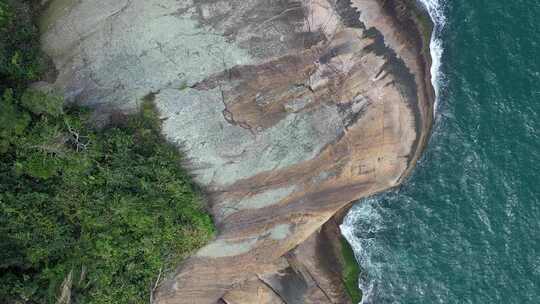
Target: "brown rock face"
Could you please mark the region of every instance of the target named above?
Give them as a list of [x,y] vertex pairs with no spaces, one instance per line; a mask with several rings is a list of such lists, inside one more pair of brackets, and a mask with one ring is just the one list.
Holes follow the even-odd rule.
[[59,75],[54,85],[64,91],[67,99],[92,106],[104,115],[112,109],[133,110],[141,98],[151,92],[163,117],[165,136],[183,146],[197,180],[207,190],[210,207],[219,231],[218,238],[181,264],[175,276],[162,283],[154,298],[158,304],[194,303],[349,303],[341,283],[337,249],[327,242],[337,234],[336,222],[320,228],[338,212],[356,200],[398,185],[414,166],[428,137],[431,123],[433,91],[429,83],[429,60],[422,51],[424,45],[416,22],[403,11],[402,1],[362,0],[126,0],[113,3],[103,0],[52,1],[42,20],[44,48],[54,60]]

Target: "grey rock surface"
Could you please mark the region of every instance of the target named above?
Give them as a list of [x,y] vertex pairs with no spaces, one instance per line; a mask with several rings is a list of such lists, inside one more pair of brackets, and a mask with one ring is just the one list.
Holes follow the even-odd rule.
[[[354,0],[50,0],[40,20],[43,48],[53,61],[59,75],[52,86],[63,93],[67,101],[90,106],[103,116],[115,111],[134,112],[145,97],[153,97],[163,120],[163,134],[185,152],[196,180],[208,192],[209,206],[219,230],[218,238],[181,264],[176,275],[163,282],[155,296],[156,303],[269,303],[339,303],[344,299],[340,280],[322,277],[336,273],[316,270],[318,254],[314,252],[317,230],[336,213],[354,200],[398,185],[410,171],[429,135],[433,91],[429,83],[429,60],[422,51],[422,33],[416,26],[400,27],[409,18],[400,1]],[[294,292],[286,288],[288,283],[303,287]],[[297,247],[308,239],[310,245]],[[307,257],[304,261],[293,256]]]

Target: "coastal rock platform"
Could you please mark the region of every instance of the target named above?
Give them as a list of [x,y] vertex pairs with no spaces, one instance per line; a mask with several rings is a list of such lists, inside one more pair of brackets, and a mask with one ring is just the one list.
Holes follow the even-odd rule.
[[424,33],[426,29],[412,11],[408,0],[50,0],[40,21],[43,48],[53,61],[57,71],[53,86],[64,94],[65,100],[94,108],[97,120],[107,121],[115,111],[130,112],[135,111],[143,99],[152,98],[161,114],[164,136],[185,152],[190,170],[207,195],[208,207],[219,231],[216,239],[179,265],[177,272],[161,284],[154,295],[154,302],[159,304],[204,303],[350,303],[341,280],[338,219],[334,216],[343,212],[354,201],[399,185],[414,166],[429,136],[432,120],[434,94],[429,75],[430,60]]

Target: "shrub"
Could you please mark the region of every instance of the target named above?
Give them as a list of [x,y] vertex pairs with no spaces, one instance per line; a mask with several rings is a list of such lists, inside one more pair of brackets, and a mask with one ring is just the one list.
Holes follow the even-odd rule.
[[[156,115],[151,104],[146,102],[141,113],[128,118],[124,124],[96,132],[86,126],[85,111],[72,110],[59,114],[55,106],[40,107],[38,112],[34,104],[3,97],[0,107],[9,107],[16,113],[12,130],[4,140],[9,143],[0,157],[0,299],[24,303],[52,303],[59,295],[61,287],[68,276],[72,278],[68,285],[72,303],[139,303],[147,301],[151,287],[160,271],[166,271],[184,257],[207,242],[214,232],[210,217],[205,212],[195,186],[181,166],[182,156],[175,147],[168,144],[161,137]],[[56,103],[56,98],[44,98],[43,104]]]
[[43,58],[39,46],[39,33],[37,28],[32,21],[33,16],[30,7],[30,1],[26,0],[0,0],[0,89],[4,89],[8,87],[23,86],[29,82],[37,80],[44,68]]
[[42,69],[41,56],[38,46],[38,35],[26,0],[0,0],[0,303],[12,304],[19,303],[91,303],[143,303],[148,301],[151,287],[155,284],[159,273],[168,271],[183,258],[211,238],[214,230],[211,219],[203,209],[199,193],[186,171],[181,168],[182,155],[162,138],[158,116],[150,100],[145,101],[140,113],[127,117],[123,123],[98,132],[89,127],[86,110],[80,109],[62,109],[62,99],[37,91],[27,89],[29,83],[38,79]]

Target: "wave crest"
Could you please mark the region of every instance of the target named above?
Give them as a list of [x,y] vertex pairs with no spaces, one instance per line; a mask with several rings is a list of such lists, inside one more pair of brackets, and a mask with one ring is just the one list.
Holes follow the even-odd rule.
[[[353,207],[340,227],[342,234],[351,245],[355,254],[356,260],[365,271],[369,269],[370,273],[362,273],[359,282],[359,287],[362,291],[363,295],[362,300],[360,304],[368,304],[375,300],[377,285],[381,276],[382,269],[376,265],[377,263],[371,260],[371,255],[366,252],[369,251],[378,250],[375,235],[377,231],[383,229],[383,221],[379,210],[377,209],[379,197],[372,197],[364,200],[359,204]],[[431,80],[435,93],[434,115],[436,115],[439,102],[440,91],[441,87],[444,83],[444,77],[441,71],[441,61],[443,54],[442,31],[446,23],[446,17],[444,13],[444,8],[446,4],[446,0],[418,0],[427,10],[434,24],[434,27],[430,43],[430,53],[432,61],[431,70]],[[362,236],[357,235],[360,232]]]
[[443,28],[446,23],[446,18],[444,11],[446,0],[419,0],[422,5],[426,8],[434,24],[434,27],[430,43],[430,51],[432,60],[431,71],[431,80],[436,96],[434,108],[434,114],[436,113],[438,105],[438,101],[440,93],[440,87],[444,80],[441,70],[441,60],[443,53],[443,46],[441,38]]

